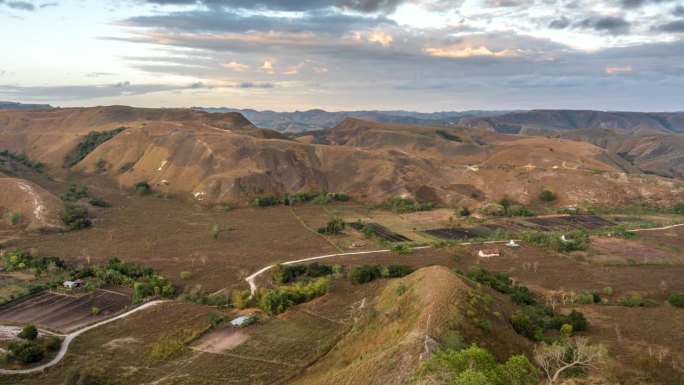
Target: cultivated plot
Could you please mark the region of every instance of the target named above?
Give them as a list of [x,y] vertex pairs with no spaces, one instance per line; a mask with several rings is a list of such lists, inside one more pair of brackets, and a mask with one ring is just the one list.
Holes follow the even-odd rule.
[[[131,290],[127,288],[114,286],[105,286],[90,293],[71,295],[45,291],[28,296],[0,307],[0,320],[21,323],[31,323],[46,328],[66,333],[102,320],[122,310],[131,303]],[[92,314],[95,307],[97,315]]]

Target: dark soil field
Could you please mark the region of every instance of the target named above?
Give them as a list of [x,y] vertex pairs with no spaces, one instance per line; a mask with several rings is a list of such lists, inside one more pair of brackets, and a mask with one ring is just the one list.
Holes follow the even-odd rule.
[[[388,242],[410,242],[410,239],[400,234],[393,232],[385,227],[381,225],[374,223],[367,223],[366,226],[370,227],[373,231],[374,235]],[[353,222],[349,225],[357,230],[362,230],[363,226],[357,222]]]
[[539,227],[539,230],[546,231],[558,231],[584,229],[595,229],[614,225],[614,223],[600,217],[593,215],[570,215],[566,216],[558,216],[548,217],[528,218],[524,220]]
[[470,230],[459,228],[443,228],[439,229],[435,229],[423,231],[426,233],[435,237],[448,240],[455,239],[469,239],[481,237],[482,236]]
[[[45,291],[28,296],[0,307],[0,321],[12,322],[22,324],[31,323],[44,328],[66,333],[99,321],[119,312],[131,304],[132,290],[124,287],[110,286],[104,286],[91,293],[70,295]],[[100,312],[96,317],[92,313],[93,306],[99,308]]]

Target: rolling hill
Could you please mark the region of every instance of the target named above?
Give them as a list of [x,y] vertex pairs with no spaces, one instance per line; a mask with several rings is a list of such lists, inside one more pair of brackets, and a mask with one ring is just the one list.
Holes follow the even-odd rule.
[[[107,177],[128,189],[139,181],[149,181],[156,192],[211,204],[222,202],[234,205],[247,205],[257,197],[307,191],[327,191],[342,192],[378,203],[389,196],[410,196],[440,204],[459,204],[473,207],[505,195],[522,202],[533,202],[543,187],[561,192],[558,204],[617,204],[637,201],[656,204],[674,201],[680,194],[672,181],[651,175],[625,173],[638,171],[629,161],[593,144],[560,138],[503,134],[484,129],[429,127],[370,122],[349,117],[332,129],[314,132],[292,139],[272,130],[259,129],[238,113],[212,113],[177,109],[141,109],[113,106],[90,108],[0,112],[0,142],[14,153],[26,153],[31,161],[45,163],[49,173],[57,178],[70,172]],[[82,145],[90,132],[108,132],[116,130],[110,139],[92,148]],[[71,168],[64,160],[75,151],[81,154]]]

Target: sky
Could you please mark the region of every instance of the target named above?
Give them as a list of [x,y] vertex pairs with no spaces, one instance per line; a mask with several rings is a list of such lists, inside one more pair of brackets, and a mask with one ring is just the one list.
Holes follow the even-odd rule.
[[421,111],[502,110],[548,108],[647,111],[684,111],[684,0],[155,0],[0,0],[0,100],[50,104],[64,107],[120,104],[143,107],[226,107],[286,111],[320,108],[328,110],[404,110]]

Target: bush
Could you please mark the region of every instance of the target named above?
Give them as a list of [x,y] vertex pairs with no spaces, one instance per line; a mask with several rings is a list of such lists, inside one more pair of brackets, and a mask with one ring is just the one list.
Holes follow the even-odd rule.
[[76,201],[82,199],[88,198],[89,196],[87,189],[87,187],[83,186],[79,187],[75,185],[70,185],[68,190],[60,198],[64,201]]
[[184,280],[189,278],[193,275],[192,274],[190,271],[181,271],[180,274],[180,278]]
[[669,296],[668,301],[671,305],[677,307],[684,308],[684,293],[674,293]]
[[462,207],[458,212],[459,216],[463,217],[467,217],[471,215],[471,214],[470,210],[466,207]]
[[69,230],[74,230],[86,228],[90,227],[92,225],[91,221],[87,217],[88,212],[85,207],[74,205],[65,205],[65,211],[62,213],[61,218]]
[[43,359],[45,352],[44,347],[34,342],[26,342],[14,350],[14,354],[19,361],[21,363],[25,365],[28,364],[39,362]]
[[383,209],[387,209],[397,213],[407,213],[419,211],[428,211],[434,209],[434,204],[427,202],[422,203],[410,198],[394,197],[389,197],[383,202],[381,206]]
[[613,294],[613,290],[612,287],[605,287],[603,290],[603,294],[607,296],[611,296]]
[[567,252],[577,250],[586,250],[589,246],[589,234],[583,230],[575,230],[564,234],[572,240],[564,242],[560,239],[562,234],[554,232],[527,232],[522,234],[523,241],[530,243],[543,248],[551,249],[558,252]]
[[345,194],[341,193],[323,193],[314,197],[313,197],[311,201],[318,204],[325,204],[337,201],[343,202],[347,202],[349,200],[349,196]]
[[344,229],[346,225],[342,219],[338,217],[334,217],[328,222],[326,226],[318,229],[318,233],[323,234],[332,235],[336,235],[341,233]]
[[658,302],[650,299],[645,299],[639,296],[627,296],[617,301],[617,305],[621,306],[630,307],[656,307],[660,304]]
[[20,225],[23,221],[23,214],[21,213],[14,212],[9,214],[9,223],[14,226]]
[[89,203],[94,206],[101,207],[108,207],[109,205],[110,204],[103,199],[104,198],[99,197],[95,197],[91,199],[90,199]]
[[512,282],[507,273],[499,272],[492,272],[476,267],[470,267],[466,276],[473,281],[484,284],[501,293],[510,294],[512,293]]
[[381,265],[373,264],[375,265],[367,264],[353,267],[349,270],[348,275],[349,280],[354,284],[362,284],[367,283],[382,277],[382,272],[383,270]]
[[297,304],[307,302],[325,294],[329,285],[329,281],[325,278],[321,278],[308,284],[300,284],[292,287],[286,286],[274,289],[261,289],[257,294],[259,307],[270,315],[280,314],[289,308]]
[[544,189],[540,194],[539,197],[540,201],[546,202],[550,202],[555,200],[557,198],[556,194],[552,191]]
[[38,337],[38,332],[37,327],[31,324],[28,324],[23,327],[22,331],[18,334],[18,337],[28,340],[34,340]]
[[401,254],[409,254],[413,252],[413,250],[410,244],[406,243],[396,243],[398,244],[393,244],[390,246],[390,250],[392,253]]
[[44,345],[47,350],[51,352],[54,352],[59,350],[61,346],[62,342],[58,337],[54,336],[50,336],[46,338]]
[[259,207],[264,207],[276,205],[284,203],[283,199],[275,197],[276,196],[263,196],[265,197],[261,197],[255,198],[254,204]]
[[150,193],[151,192],[151,188],[148,182],[146,181],[139,181],[134,185],[135,193],[140,196],[146,195]]
[[276,264],[271,269],[271,273],[275,281],[280,284],[292,282],[301,277],[307,277],[309,278],[325,276],[333,274],[334,270],[333,265],[321,264],[317,262],[306,265],[290,265]]
[[414,268],[410,266],[406,265],[389,265],[387,268],[387,273],[389,278],[400,278],[406,276],[410,274],[414,271]]
[[684,201],[679,201],[681,202],[677,202],[673,207],[673,212],[677,214],[684,214]]

